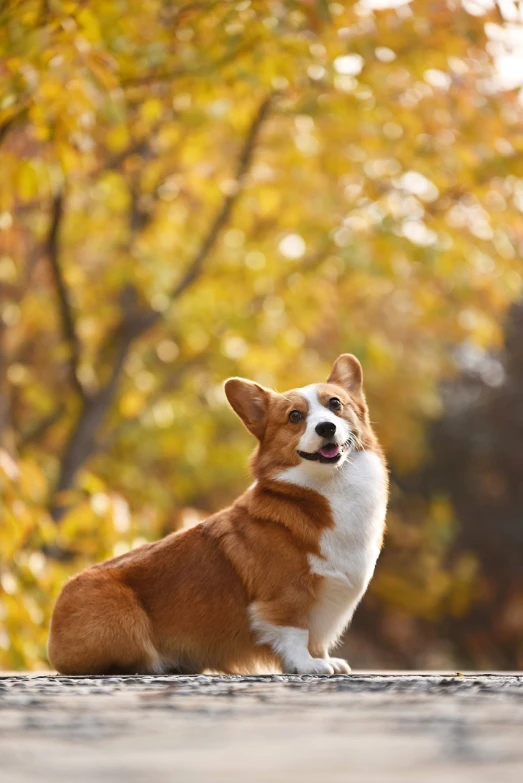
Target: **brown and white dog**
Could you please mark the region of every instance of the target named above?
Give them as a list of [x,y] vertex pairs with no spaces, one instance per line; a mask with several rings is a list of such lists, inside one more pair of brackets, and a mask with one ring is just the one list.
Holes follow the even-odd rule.
[[362,387],[362,368],[355,356],[344,354],[337,359],[327,381],[279,394],[247,380],[233,377],[225,383],[225,393],[234,410],[259,442],[251,462],[256,481],[233,504],[194,527],[92,567],[66,582],[53,613],[49,643],[49,660],[63,674],[141,673],[250,672],[269,669],[302,674],[331,674],[351,671],[347,661],[328,655],[347,626],[370,581],[382,543],[388,492],[388,478],[383,454],[371,426]]

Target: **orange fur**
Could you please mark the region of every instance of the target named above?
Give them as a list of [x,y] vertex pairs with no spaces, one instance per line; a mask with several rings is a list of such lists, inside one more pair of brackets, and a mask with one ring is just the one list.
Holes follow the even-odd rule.
[[[177,672],[196,673],[208,669],[226,672],[249,672],[264,667],[281,668],[281,661],[270,646],[258,641],[251,628],[248,609],[254,601],[267,624],[307,630],[308,616],[320,589],[321,577],[311,571],[308,555],[320,556],[320,536],[333,523],[328,501],[316,491],[276,480],[277,472],[300,463],[296,445],[304,426],[289,424],[289,412],[295,408],[307,414],[307,401],[295,390],[281,395],[240,379],[232,379],[225,387],[230,403],[260,442],[251,462],[257,481],[232,506],[213,515],[200,524],[87,569],[67,582],[59,596],[52,618],[48,650],[50,663],[63,674],[144,673]],[[358,435],[359,448],[370,448],[382,455],[370,425],[361,388],[351,388],[348,379],[336,374],[318,389],[319,399],[337,396],[344,402],[343,415]]]

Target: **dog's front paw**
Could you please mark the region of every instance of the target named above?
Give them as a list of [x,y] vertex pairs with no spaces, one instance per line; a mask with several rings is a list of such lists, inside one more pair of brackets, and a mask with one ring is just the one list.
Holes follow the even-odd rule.
[[334,668],[330,663],[323,659],[317,658],[311,658],[309,662],[294,667],[294,673],[302,675],[330,675],[334,674]]
[[335,658],[329,657],[326,661],[333,669],[335,674],[348,674],[351,672],[351,668],[349,664],[345,659],[339,658]]

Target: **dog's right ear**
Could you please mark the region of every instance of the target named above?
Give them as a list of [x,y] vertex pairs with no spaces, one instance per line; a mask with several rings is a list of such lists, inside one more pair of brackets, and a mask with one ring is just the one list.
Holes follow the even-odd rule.
[[258,440],[262,439],[266,428],[268,408],[272,392],[256,383],[245,379],[236,377],[228,379],[224,385],[225,394],[231,406],[247,428]]

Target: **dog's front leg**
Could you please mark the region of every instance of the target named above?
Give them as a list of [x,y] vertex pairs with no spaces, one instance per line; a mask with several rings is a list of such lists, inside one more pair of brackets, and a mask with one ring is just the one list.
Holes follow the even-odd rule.
[[328,655],[322,659],[331,666],[336,674],[348,674],[352,671],[350,665],[346,659],[340,658],[334,658]]
[[280,601],[253,602],[249,608],[250,624],[257,643],[269,646],[281,663],[283,672],[297,674],[332,675],[336,669],[326,660],[312,657],[308,649],[309,633],[306,622],[306,616],[301,616],[294,606],[285,604]]
[[[335,674],[349,674],[351,671],[351,667],[347,660],[330,656],[327,648],[323,648],[322,650],[318,651],[318,656],[324,661],[332,667]],[[313,648],[313,653],[317,653],[316,652]]]

